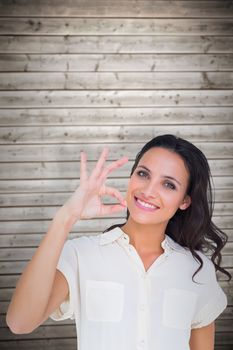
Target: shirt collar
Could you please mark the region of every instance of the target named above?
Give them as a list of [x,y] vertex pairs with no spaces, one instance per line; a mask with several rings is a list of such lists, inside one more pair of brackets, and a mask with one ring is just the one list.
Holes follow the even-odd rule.
[[[123,231],[122,231],[120,227],[115,227],[115,228],[109,231],[100,234],[100,237],[99,244],[102,245],[110,244],[119,239],[123,241],[124,243],[128,244],[129,242],[129,236]],[[169,236],[165,233],[165,238],[161,243],[162,248],[165,250],[174,250],[183,253],[187,253],[187,249],[176,242]]]

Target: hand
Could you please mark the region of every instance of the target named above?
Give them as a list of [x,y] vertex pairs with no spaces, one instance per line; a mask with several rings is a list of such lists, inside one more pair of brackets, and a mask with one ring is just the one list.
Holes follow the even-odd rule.
[[[86,166],[87,157],[85,152],[81,152],[80,179],[80,185],[69,199],[64,205],[71,216],[76,219],[84,219],[107,215],[126,209],[126,201],[118,190],[114,188],[105,186],[105,181],[110,173],[128,162],[128,158],[124,157],[104,167],[108,152],[108,148],[105,147],[102,152],[100,157],[94,169],[88,178]],[[101,197],[105,195],[108,195],[116,198],[119,202],[119,204],[108,205],[102,204]]]

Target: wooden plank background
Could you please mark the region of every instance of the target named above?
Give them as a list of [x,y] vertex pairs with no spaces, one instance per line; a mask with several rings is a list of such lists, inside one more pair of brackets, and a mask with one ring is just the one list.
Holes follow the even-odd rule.
[[[114,160],[126,154],[130,160],[129,164],[109,177],[108,183],[125,193],[129,173],[136,153],[145,142],[154,136],[165,133],[172,133],[188,139],[199,147],[207,155],[213,175],[216,202],[213,220],[229,235],[229,240],[223,251],[223,266],[233,273],[233,223],[232,218],[233,196],[233,145],[232,141],[233,117],[233,1],[198,1],[106,0],[70,0],[66,2],[59,0],[15,0],[9,1],[0,0],[0,160],[1,164],[0,181],[0,233],[1,237],[0,258],[0,349],[47,349],[76,349],[75,324],[70,320],[58,323],[49,320],[30,335],[12,335],[5,323],[5,314],[14,288],[19,275],[34,252],[56,211],[70,195],[79,183],[79,154],[82,149],[87,150],[90,171],[105,144],[110,147],[109,160]],[[233,346],[233,282],[226,282],[224,275],[218,273],[219,282],[228,296],[228,306],[216,323],[216,350],[230,350]],[[70,237],[97,234],[115,222],[123,222],[124,214],[112,217],[82,221],[73,227]]]

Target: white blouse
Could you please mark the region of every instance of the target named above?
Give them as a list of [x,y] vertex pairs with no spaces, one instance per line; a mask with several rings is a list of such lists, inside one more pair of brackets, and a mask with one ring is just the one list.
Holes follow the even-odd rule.
[[129,242],[129,236],[118,227],[110,231],[94,236],[83,236],[78,238],[67,240],[63,248],[57,267],[64,275],[69,285],[69,301],[63,302],[60,306],[50,317],[54,320],[75,319],[76,325],[78,350],[190,350],[189,343],[192,328],[204,327],[214,321],[227,306],[227,299],[225,294],[217,281],[214,265],[209,258],[197,250],[203,261],[203,268],[195,275],[193,283],[192,276],[200,265],[188,249],[181,246],[167,235],[161,245],[164,251],[146,271],[142,261],[136,250]]

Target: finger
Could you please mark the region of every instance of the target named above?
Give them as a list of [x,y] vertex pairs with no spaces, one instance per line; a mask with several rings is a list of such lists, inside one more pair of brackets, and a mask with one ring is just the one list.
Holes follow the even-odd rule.
[[108,195],[116,198],[120,203],[122,205],[123,205],[125,208],[127,204],[126,201],[123,196],[120,192],[120,191],[115,188],[111,187],[103,186],[103,189],[102,189],[100,194],[103,195]]
[[80,160],[80,181],[84,181],[87,180],[88,176],[87,175],[87,169],[86,165],[87,161],[87,156],[85,152],[83,151],[81,151]]
[[110,164],[105,168],[100,177],[101,182],[105,180],[107,177],[109,173],[122,166],[128,162],[128,157],[124,157]]
[[100,212],[101,217],[103,214],[103,216],[115,213],[121,211],[125,210],[126,208],[127,207],[120,205],[122,204],[114,204],[116,205],[112,204],[114,205],[102,205],[101,210],[101,214]]
[[99,158],[93,171],[92,170],[91,178],[95,178],[98,177],[101,172],[108,155],[109,149],[106,147],[105,146]]

